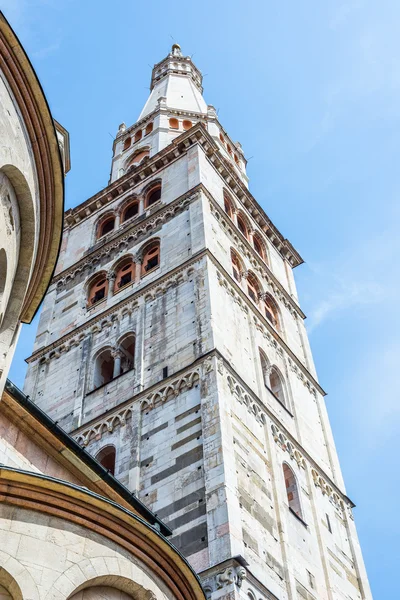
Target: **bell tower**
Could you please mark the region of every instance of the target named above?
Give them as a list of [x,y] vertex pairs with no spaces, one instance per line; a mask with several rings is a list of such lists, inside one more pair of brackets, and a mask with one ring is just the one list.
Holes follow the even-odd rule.
[[208,598],[268,600],[371,600],[371,595],[354,523],[351,500],[347,497],[325,406],[324,391],[317,378],[292,272],[303,260],[249,192],[245,157],[240,144],[233,141],[218,119],[215,109],[203,101],[202,74],[176,43],[169,54],[152,70],[151,93],[136,123],[120,126],[115,141],[109,186],[66,213],[63,243],[56,272],[44,303],[33,352],[30,357],[25,392],[173,529],[172,541],[198,572]]

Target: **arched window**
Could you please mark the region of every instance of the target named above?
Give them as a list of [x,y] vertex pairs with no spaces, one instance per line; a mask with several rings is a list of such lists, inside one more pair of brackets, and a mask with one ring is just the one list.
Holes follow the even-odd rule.
[[231,258],[233,275],[235,279],[239,282],[240,282],[241,278],[242,266],[239,258],[233,250],[231,250]]
[[235,163],[239,164],[239,160],[237,155],[235,153],[234,157]]
[[125,151],[130,148],[131,144],[131,137],[127,137],[124,142],[123,149],[123,151]]
[[268,388],[279,401],[286,407],[285,397],[281,375],[275,366],[270,368],[268,376],[268,384],[270,385],[266,384]]
[[92,306],[105,299],[107,295],[108,289],[108,282],[105,273],[95,278],[91,284],[88,291],[88,307]]
[[94,367],[93,389],[95,389],[112,381],[114,374],[114,357],[113,357],[110,349],[106,349],[97,356]]
[[119,345],[120,350],[122,355],[121,358],[121,372],[124,373],[134,368],[135,352],[135,334],[131,333],[123,338]]
[[265,251],[264,246],[261,240],[257,234],[253,234],[253,246],[258,255],[263,259],[265,258]]
[[227,150],[229,154],[232,154],[232,150],[230,145],[228,143],[227,146]]
[[110,216],[100,223],[100,224],[98,228],[98,233],[97,237],[99,238],[113,231],[115,223],[115,218],[114,216]]
[[138,215],[139,211],[139,201],[135,201],[129,204],[128,204],[124,211],[122,215],[122,222],[124,222]]
[[147,195],[146,198],[145,204],[146,208],[147,208],[153,205],[161,199],[161,186],[157,186],[157,187],[151,189]]
[[270,298],[266,297],[264,301],[264,309],[265,315],[269,322],[277,329],[279,329],[279,327],[278,312],[274,302]]
[[189,120],[184,120],[182,124],[183,128],[185,131],[190,129],[192,126],[192,122]]
[[130,257],[128,259],[120,264],[116,272],[115,289],[114,287],[115,292],[127,285],[133,282],[135,278],[135,264]]
[[159,265],[160,259],[160,246],[159,242],[155,242],[146,248],[143,256],[142,269],[142,275],[146,275],[149,272],[154,269]]
[[219,138],[223,145],[224,143],[225,145],[225,139],[222,133],[220,133],[219,136]]
[[169,121],[169,125],[171,129],[179,129],[179,123],[177,119],[175,118],[170,118]]
[[248,229],[246,224],[244,220],[241,215],[238,215],[237,218],[237,224],[238,228],[244,236],[248,239]]
[[254,275],[250,273],[247,278],[247,292],[250,298],[256,303],[258,303],[260,288],[257,280]]
[[113,475],[115,474],[116,450],[114,446],[108,445],[101,450],[96,456],[97,461],[106,469]]
[[233,206],[231,201],[227,195],[225,193],[224,196],[224,209],[225,211],[232,220],[233,218]]
[[136,132],[134,138],[134,143],[136,143],[142,139],[142,130],[140,130]]
[[146,126],[145,131],[145,136],[149,135],[153,130],[153,123],[150,123]]
[[289,508],[292,511],[301,519],[303,520],[298,485],[294,473],[287,463],[283,463],[283,471],[284,477]]
[[135,167],[139,165],[142,161],[144,159],[149,156],[149,150],[147,149],[145,150],[140,150],[136,153],[134,155],[130,161],[128,167],[130,169]]

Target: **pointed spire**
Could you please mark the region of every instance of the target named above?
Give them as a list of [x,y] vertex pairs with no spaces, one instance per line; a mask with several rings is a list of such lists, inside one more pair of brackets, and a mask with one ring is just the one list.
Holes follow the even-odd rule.
[[184,110],[197,113],[207,114],[207,106],[202,95],[203,90],[202,85],[202,75],[189,56],[183,56],[180,45],[174,43],[169,54],[153,68],[150,88],[151,92],[143,110],[139,116],[139,120],[157,108],[161,100],[166,108],[178,110]]

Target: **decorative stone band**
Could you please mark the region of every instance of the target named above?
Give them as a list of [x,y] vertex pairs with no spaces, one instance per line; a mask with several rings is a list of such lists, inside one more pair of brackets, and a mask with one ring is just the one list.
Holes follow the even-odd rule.
[[68,282],[75,279],[75,277],[86,271],[90,273],[94,270],[103,259],[107,259],[114,251],[121,251],[130,244],[138,240],[152,230],[172,219],[175,215],[183,211],[192,202],[198,199],[202,186],[198,185],[187,192],[170,204],[163,206],[157,211],[150,216],[140,222],[134,221],[127,227],[121,228],[121,232],[107,243],[98,248],[73,265],[69,268],[59,273],[53,278],[52,283],[57,283],[57,289],[63,289]]
[[139,401],[141,410],[150,410],[160,403],[164,403],[172,397],[177,397],[182,392],[193,387],[199,380],[200,376],[199,369],[195,369],[184,374],[180,377],[170,381],[162,387],[158,387],[148,394],[137,397],[123,408],[90,427],[82,431],[76,438],[77,442],[86,447],[93,439],[101,439],[104,432],[112,433],[116,427],[125,426],[128,420],[132,415],[134,407]]
[[72,227],[115,199],[121,194],[162,170],[167,165],[173,162],[195,144],[200,144],[204,150],[210,162],[221,176],[222,176],[232,192],[249,212],[266,234],[279,253],[290,262],[292,267],[302,264],[303,260],[287,239],[286,240],[265,213],[235,172],[233,165],[223,158],[219,146],[202,124],[198,123],[175,139],[168,146],[152,157],[142,162],[134,169],[91,198],[72,210],[66,212],[65,219],[68,226]]
[[[281,301],[284,305],[294,317],[298,314],[303,320],[306,316],[298,305],[288,293],[273,274],[269,267],[260,257],[244,236],[234,225],[230,218],[222,209],[211,195],[207,191],[206,194],[209,201],[211,213],[216,219],[232,241],[239,255],[248,259],[254,271],[265,281],[274,297]],[[263,237],[264,234],[259,233]]]
[[46,362],[54,358],[58,358],[62,352],[67,352],[73,347],[79,345],[86,336],[92,332],[96,332],[103,328],[110,327],[127,314],[129,314],[138,309],[141,299],[145,302],[150,301],[166,293],[167,290],[178,285],[192,276],[194,271],[193,266],[204,258],[206,252],[201,252],[189,260],[179,267],[159,278],[154,282],[143,287],[133,294],[123,300],[119,303],[102,312],[97,314],[70,333],[60,338],[51,344],[39,350],[26,359],[28,363],[34,362],[41,359]]
[[[127,567],[142,564],[153,575],[144,579],[153,590],[141,587],[137,590],[141,598],[153,600],[161,596],[155,580],[159,579],[173,597],[179,600],[204,600],[205,597],[198,578],[184,557],[162,536],[151,526],[132,512],[115,503],[82,487],[40,474],[0,466],[0,501],[12,506],[44,514],[71,523],[102,537],[119,546],[133,558],[126,558]],[[69,564],[64,574],[59,573],[64,582],[63,593],[52,597],[69,597],[79,585],[84,584],[87,559],[83,557],[81,563]],[[111,561],[107,567],[112,571],[103,573],[94,568],[98,575],[120,575],[119,568],[114,573]],[[99,568],[105,568],[106,562],[102,560]],[[55,589],[60,589],[55,581]]]
[[[177,374],[152,387],[150,391],[142,392],[126,402],[117,409],[87,425],[82,427],[75,432],[75,438],[82,446],[88,446],[92,440],[101,440],[104,433],[113,432],[115,428],[125,426],[139,402],[140,410],[150,411],[157,405],[164,403],[196,385],[203,378],[213,372],[216,358],[217,373],[226,378],[231,394],[240,404],[244,404],[249,412],[260,425],[270,427],[274,440],[284,452],[288,452],[290,458],[297,464],[298,468],[310,469],[315,485],[328,496],[336,507],[342,510],[346,507],[350,515],[353,504],[349,499],[322,470],[311,457],[282,425],[278,419],[256,395],[248,390],[223,356],[215,350],[200,359],[189,369],[184,369]],[[314,477],[314,472],[318,474],[318,479]]]

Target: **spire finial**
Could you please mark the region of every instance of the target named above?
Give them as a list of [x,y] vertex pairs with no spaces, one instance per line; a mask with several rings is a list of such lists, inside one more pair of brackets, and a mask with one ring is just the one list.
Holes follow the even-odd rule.
[[181,48],[179,44],[175,43],[172,46],[172,55],[175,56],[182,56]]

